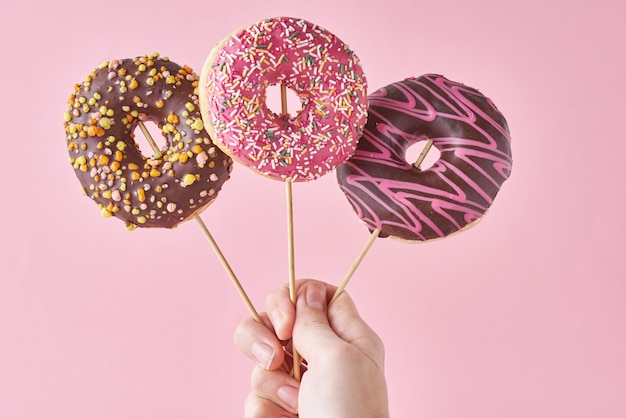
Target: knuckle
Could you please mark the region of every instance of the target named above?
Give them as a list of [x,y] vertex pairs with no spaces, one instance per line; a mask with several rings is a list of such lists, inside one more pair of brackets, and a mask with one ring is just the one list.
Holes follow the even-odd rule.
[[251,386],[253,391],[258,394],[263,393],[263,390],[266,385],[268,381],[268,371],[259,366],[255,366],[253,370],[251,376]]
[[244,418],[262,418],[264,415],[263,404],[260,398],[253,393],[250,393],[244,402]]

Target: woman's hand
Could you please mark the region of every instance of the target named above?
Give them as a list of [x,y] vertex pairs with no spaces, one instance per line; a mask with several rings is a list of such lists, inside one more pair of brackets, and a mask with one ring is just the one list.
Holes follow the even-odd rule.
[[[288,287],[281,287],[268,296],[262,325],[249,317],[240,324],[235,333],[235,342],[240,351],[252,358],[257,364],[252,374],[252,390],[245,404],[245,418],[272,417],[336,418],[345,417],[374,418],[389,418],[386,383],[384,376],[384,348],[381,340],[360,316],[351,298],[345,291],[329,307],[328,304],[336,289],[332,286],[316,280],[298,281],[296,308],[290,301]],[[286,355],[282,343],[292,339],[296,349],[308,364],[300,382],[293,378],[284,367]]]

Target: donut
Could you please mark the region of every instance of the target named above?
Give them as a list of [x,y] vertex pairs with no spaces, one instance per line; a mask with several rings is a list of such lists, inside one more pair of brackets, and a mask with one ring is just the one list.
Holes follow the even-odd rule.
[[[439,239],[459,232],[473,225],[482,218],[493,202],[503,183],[510,175],[512,166],[511,139],[506,120],[491,100],[475,89],[435,74],[427,74],[391,84],[372,93],[369,97],[368,121],[355,153],[351,158],[337,168],[338,183],[357,215],[371,231],[378,230],[381,236],[416,242]],[[429,138],[441,154],[432,167],[421,170],[406,160],[406,151],[412,145]]]
[[[156,227],[172,228],[199,213],[215,200],[224,182],[229,179],[233,160],[215,146],[204,129],[197,96],[198,77],[189,66],[181,66],[156,53],[128,59],[121,59],[104,62],[87,75],[70,96],[64,122],[69,160],[85,194],[97,203],[103,217],[116,217],[125,222],[128,229]],[[161,130],[167,145],[149,157],[143,155],[134,138],[134,132],[140,122],[154,122]]]
[[[223,39],[210,53],[201,72],[199,95],[205,126],[215,143],[235,160],[272,179],[287,181],[307,181],[316,179],[335,168],[353,153],[364,127],[367,115],[367,84],[359,59],[338,37],[317,25],[302,19],[283,17],[277,17],[263,20],[237,31]],[[269,109],[266,100],[268,87],[281,84],[295,92],[303,105],[295,116],[278,114]]]

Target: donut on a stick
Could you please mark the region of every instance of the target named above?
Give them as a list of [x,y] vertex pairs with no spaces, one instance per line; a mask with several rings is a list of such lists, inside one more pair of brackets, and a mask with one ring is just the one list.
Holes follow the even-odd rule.
[[[237,161],[270,178],[285,181],[287,198],[290,293],[295,304],[295,272],[293,250],[292,182],[313,180],[331,171],[351,155],[362,132],[367,113],[366,81],[357,57],[338,37],[317,25],[302,19],[286,17],[275,17],[260,21],[236,31],[223,39],[210,53],[201,72],[200,89],[200,102],[206,129],[218,146]],[[281,85],[283,107],[281,114],[270,111],[266,102],[268,86]],[[285,88],[293,90],[300,99],[303,108],[293,117],[286,111]]]
[[[197,221],[253,317],[260,318],[199,214],[215,200],[224,182],[229,179],[233,161],[213,143],[204,130],[197,97],[198,77],[189,66],[181,66],[156,53],[128,59],[119,59],[102,63],[75,86],[74,93],[70,96],[64,124],[70,161],[86,195],[97,203],[104,217],[116,217],[124,221],[130,230],[140,227],[173,228],[192,217]],[[145,126],[146,121],[154,122],[160,128],[168,144],[160,150]],[[143,131],[154,153],[149,157],[144,156],[135,141],[134,131],[138,127]]]
[[[427,74],[420,77],[412,77],[377,90],[369,96],[369,109],[367,125],[354,155],[337,169],[338,183],[357,215],[370,230],[382,237],[390,237],[409,242],[423,242],[443,238],[466,230],[481,220],[493,202],[503,183],[510,175],[512,166],[511,139],[506,120],[491,100],[476,89],[435,74]],[[406,161],[406,150],[420,140],[439,149],[440,157],[433,166],[423,171],[419,166],[425,151],[414,165]]]

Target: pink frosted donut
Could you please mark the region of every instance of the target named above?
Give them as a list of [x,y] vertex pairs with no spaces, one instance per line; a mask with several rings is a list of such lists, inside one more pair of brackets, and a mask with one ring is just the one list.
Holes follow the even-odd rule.
[[[215,143],[230,156],[260,173],[274,179],[296,181],[313,180],[332,170],[351,155],[363,130],[367,115],[366,81],[358,58],[339,38],[322,28],[305,20],[285,17],[277,17],[261,21],[235,32],[220,42],[209,55],[201,72],[199,95],[205,127]],[[300,97],[302,108],[295,116],[278,114],[270,110],[266,103],[267,87],[283,83]]]
[[[506,121],[491,100],[475,89],[434,74],[429,74],[397,82],[380,89],[370,95],[368,122],[355,154],[337,169],[338,182],[358,216],[371,230],[378,229],[381,237],[390,236],[407,241],[424,241],[441,238],[463,230],[481,219],[491,205],[502,184],[510,175],[512,165],[511,141]],[[406,150],[412,145],[428,138],[440,152],[440,157],[433,166],[422,171],[406,161]]]

